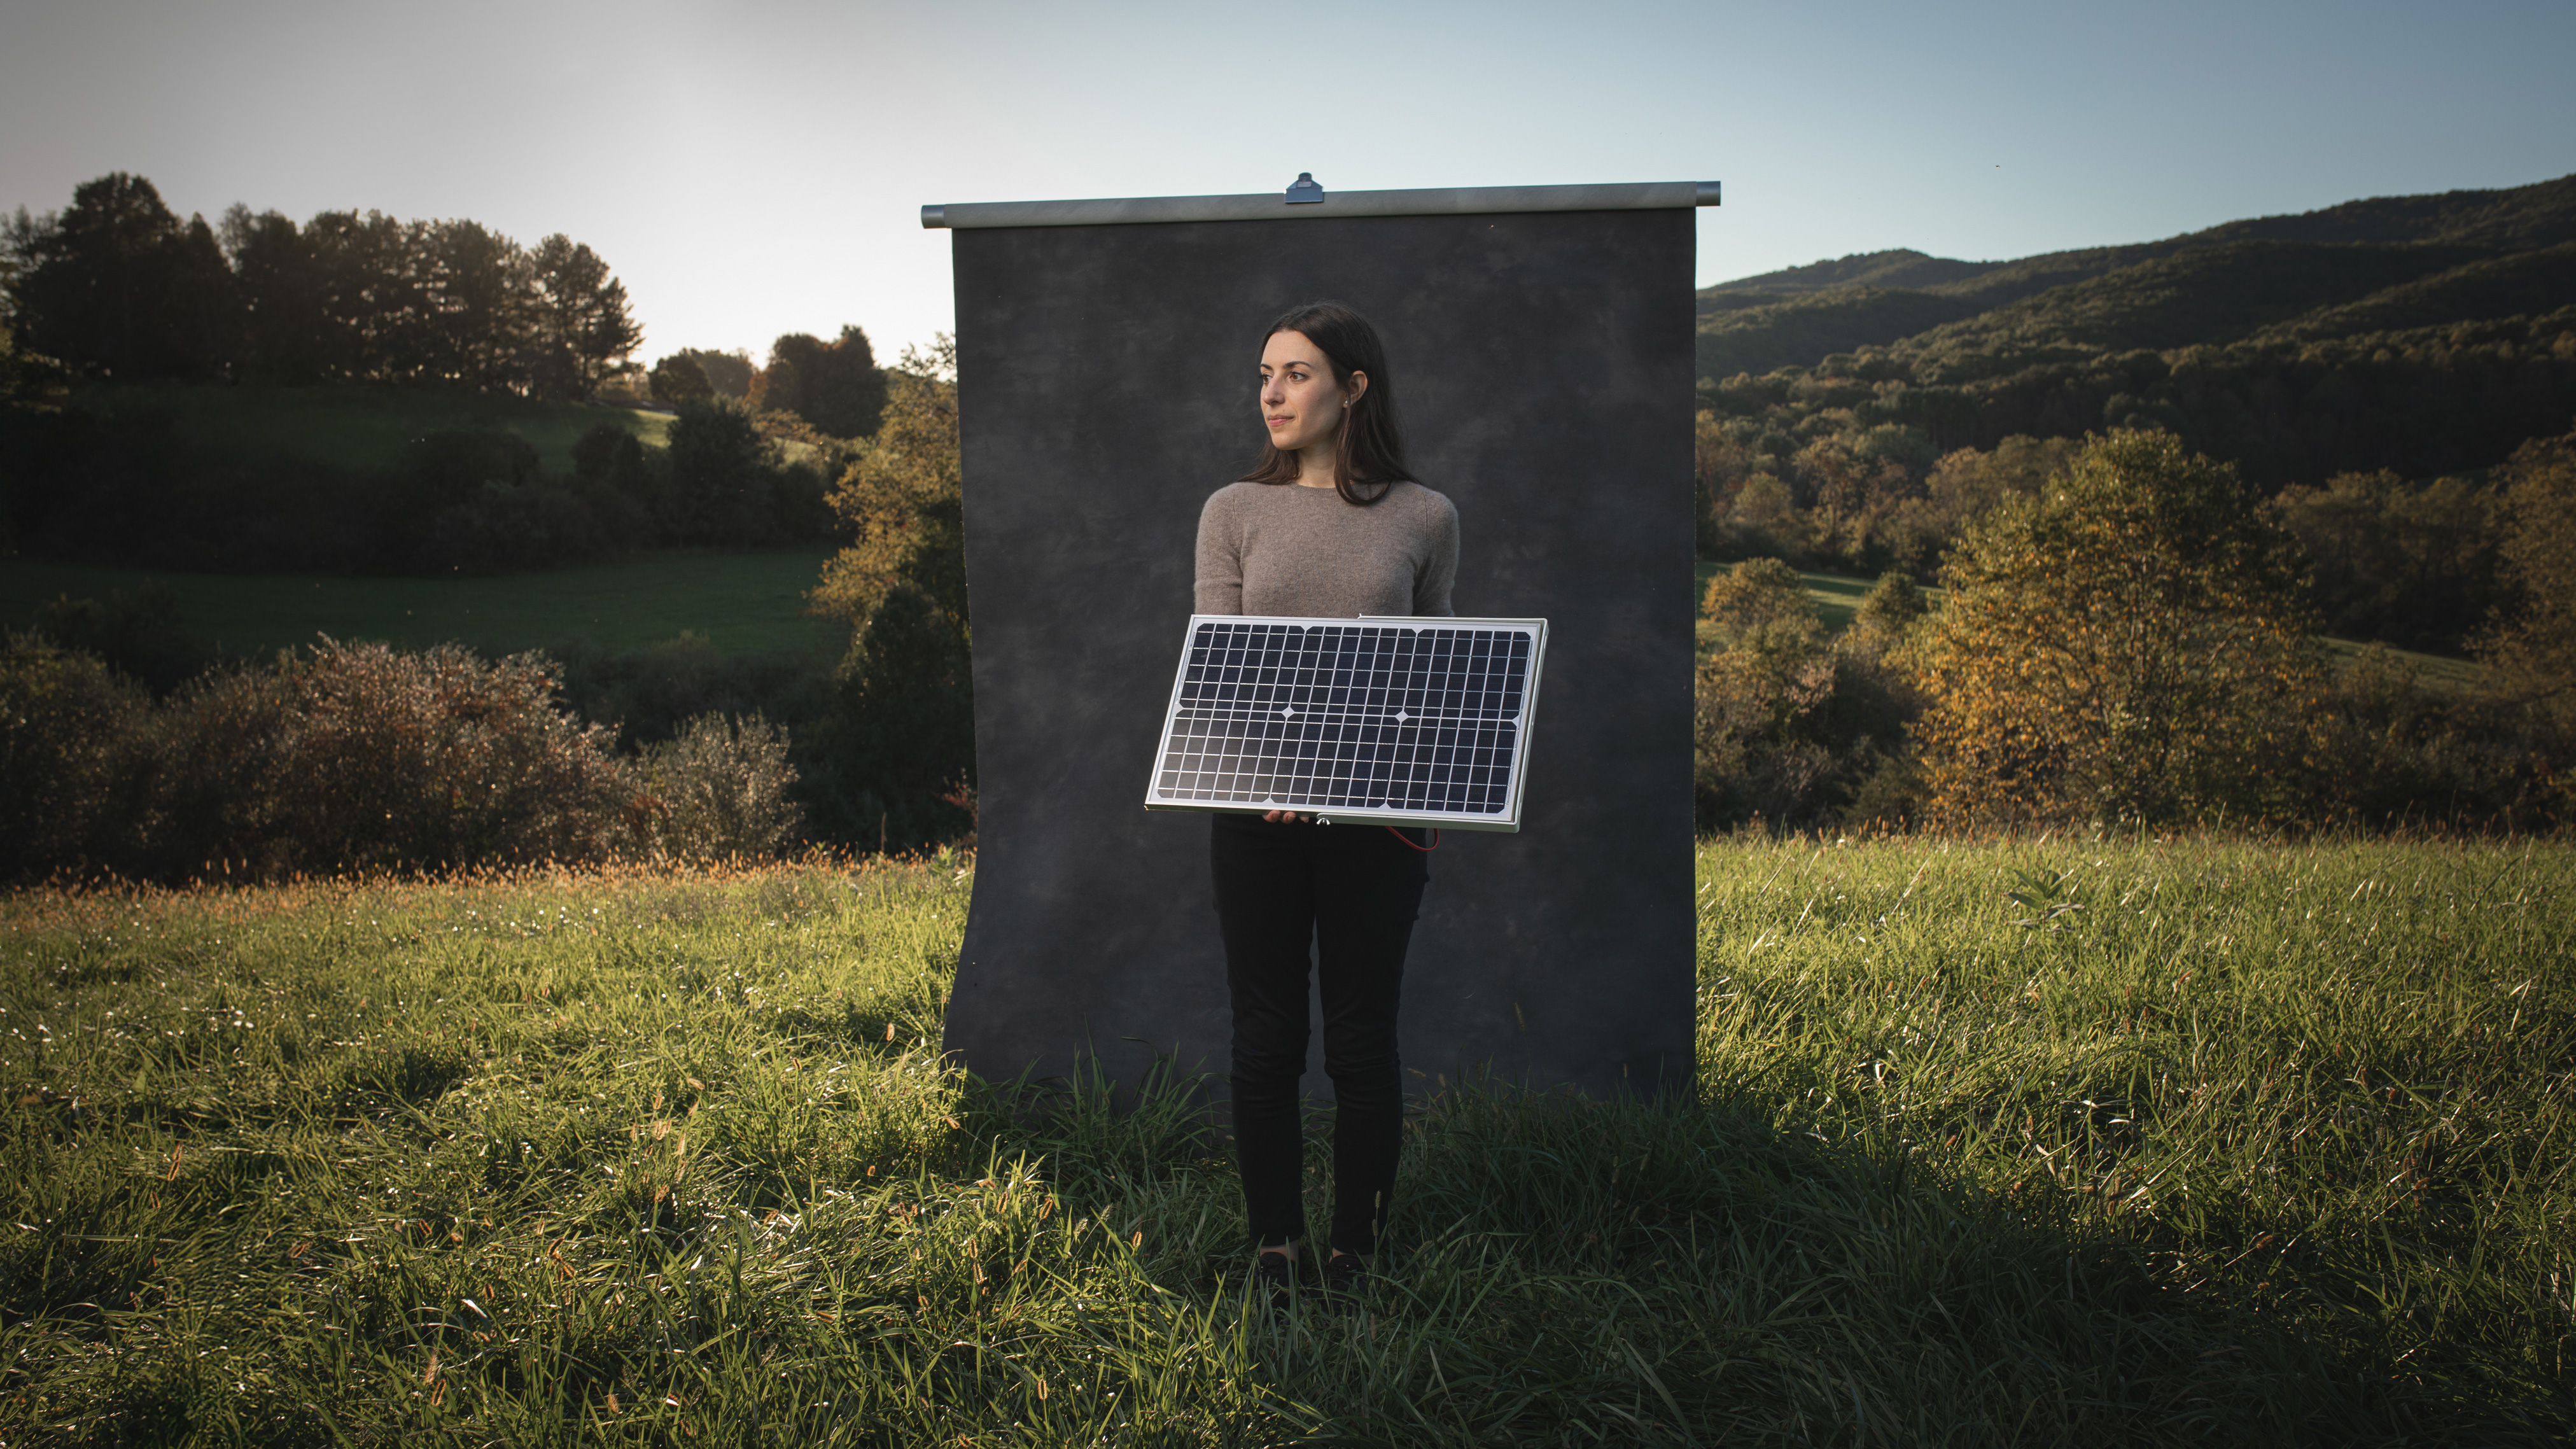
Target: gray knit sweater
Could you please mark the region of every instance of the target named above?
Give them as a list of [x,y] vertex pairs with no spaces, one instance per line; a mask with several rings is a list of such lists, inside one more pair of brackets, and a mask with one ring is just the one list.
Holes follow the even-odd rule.
[[1202,510],[1196,549],[1195,611],[1204,614],[1354,618],[1363,615],[1453,616],[1451,593],[1459,551],[1456,509],[1442,493],[1402,481],[1371,506],[1350,505],[1333,489],[1237,482],[1213,493]]

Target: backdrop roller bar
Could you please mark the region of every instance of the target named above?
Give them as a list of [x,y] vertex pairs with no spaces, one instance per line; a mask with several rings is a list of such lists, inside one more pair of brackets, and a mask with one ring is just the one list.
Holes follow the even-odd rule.
[[951,229],[1107,225],[1332,218],[1684,209],[1720,205],[1720,183],[1712,181],[1331,192],[1318,187],[1303,172],[1291,193],[944,204],[924,205],[920,216],[925,229]]

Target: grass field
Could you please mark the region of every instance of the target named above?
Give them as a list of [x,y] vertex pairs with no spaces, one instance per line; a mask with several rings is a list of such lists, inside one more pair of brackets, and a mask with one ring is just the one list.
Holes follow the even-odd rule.
[[549,471],[570,473],[572,444],[585,432],[604,421],[628,429],[651,447],[664,445],[670,414],[461,391],[358,385],[295,387],[164,384],[84,389],[80,405],[114,412],[141,409],[173,414],[182,436],[214,452],[302,458],[349,467],[376,469],[396,462],[405,443],[432,432],[465,429],[510,431],[533,444]]
[[788,550],[752,553],[656,555],[616,564],[508,576],[438,579],[164,574],[0,558],[0,623],[23,628],[41,604],[60,595],[99,598],[151,582],[165,586],[178,598],[183,626],[235,653],[253,654],[310,642],[317,633],[420,647],[452,639],[484,647],[516,649],[554,644],[578,636],[611,650],[632,649],[695,631],[725,653],[803,650],[818,645],[828,631],[804,612],[804,594],[819,578],[825,550]]
[[[1876,580],[1801,570],[1800,576],[1827,632],[1836,634],[1848,627]],[[2391,648],[2393,656],[2414,666],[2425,684],[2436,689],[2458,691],[2475,685],[2482,667],[2470,660]],[[1704,597],[1709,580],[1729,565],[1702,560],[1696,566],[1694,599]],[[2367,647],[2365,643],[2328,637],[2325,642],[2338,659],[2351,659]],[[1715,646],[1716,637],[1703,621],[1697,632],[1702,654]],[[1937,607],[1945,592],[1937,588],[1926,588],[1926,597]]]
[[972,884],[971,861],[141,895],[20,894],[0,904],[0,1443],[358,1444],[2140,1444],[2561,1443],[2576,1426],[2576,1157],[2576,853],[2562,846],[1808,842],[1703,845],[1699,855],[1701,1106],[1674,1111],[1451,1090],[1411,1125],[1390,1273],[1358,1316],[1250,1311],[1233,1171],[1165,1098],[1115,1119],[1092,1096],[1008,1094],[938,1067],[939,1009]]

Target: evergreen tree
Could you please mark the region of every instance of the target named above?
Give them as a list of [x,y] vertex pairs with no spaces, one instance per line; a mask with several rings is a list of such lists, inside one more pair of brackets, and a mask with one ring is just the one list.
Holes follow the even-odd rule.
[[126,380],[210,376],[228,359],[236,304],[221,249],[200,217],[181,224],[148,180],[119,172],[81,184],[64,212],[31,219],[21,211],[6,238],[13,266],[9,286],[20,344],[83,371]]
[[542,240],[529,256],[536,293],[529,385],[539,396],[585,398],[641,344],[642,332],[631,316],[625,290],[594,251],[558,233]]

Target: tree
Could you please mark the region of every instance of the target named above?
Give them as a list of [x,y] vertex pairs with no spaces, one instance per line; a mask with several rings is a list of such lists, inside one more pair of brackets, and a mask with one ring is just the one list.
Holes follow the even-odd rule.
[[972,780],[972,695],[953,339],[943,336],[927,356],[911,350],[889,378],[889,399],[873,446],[846,472],[828,500],[854,535],[854,542],[831,559],[809,601],[814,613],[846,623],[852,639],[841,669],[842,706],[818,752],[826,761],[816,789],[838,802],[839,829],[863,839],[881,821],[897,843],[922,843],[965,827],[965,812],[942,798]]
[[784,334],[774,341],[765,367],[754,384],[754,410],[790,414],[828,436],[851,439],[874,433],[887,398],[887,380],[874,361],[871,344],[861,328],[846,325],[833,343],[805,333]]
[[1852,626],[1855,630],[1875,635],[1890,643],[1900,641],[1929,612],[1929,602],[1911,575],[1901,570],[1890,570],[1883,574],[1865,597],[1856,611]]
[[562,398],[585,398],[643,342],[641,328],[631,317],[626,292],[597,253],[559,233],[544,238],[529,256],[536,291],[530,387],[537,395]]
[[533,290],[531,259],[516,242],[468,219],[428,223],[420,229],[415,269],[421,278],[425,310],[424,349],[413,370],[425,380],[498,391],[523,383],[524,341]]
[[656,400],[670,405],[713,398],[716,394],[700,365],[686,353],[665,357],[655,364],[648,375],[649,394]]
[[1943,575],[1949,598],[1932,622],[1923,679],[1930,703],[1920,727],[1935,815],[1956,822],[2081,818],[2158,823],[2295,808],[2299,773],[2311,757],[2312,713],[2326,677],[2294,542],[2267,520],[2229,465],[2188,453],[2172,433],[2143,430],[2093,438],[2036,498],[2009,494],[1963,537]]
[[211,229],[198,217],[182,225],[147,179],[119,172],[80,185],[64,212],[31,219],[21,210],[6,232],[11,263],[10,296],[21,345],[83,371],[124,379],[207,376],[218,370],[229,355],[236,308],[231,275]]
[[273,210],[256,214],[238,202],[223,216],[222,237],[245,308],[238,363],[243,374],[264,381],[294,384],[314,382],[328,376],[334,364],[333,319],[329,316],[315,243],[291,219]]
[[1703,408],[1694,419],[1695,548],[1701,558],[1719,558],[1724,547],[1723,521],[1732,496],[1748,475],[1749,450],[1728,435],[1716,414]]
[[756,371],[747,353],[740,350],[720,352],[691,348],[676,352],[669,360],[689,362],[697,367],[714,394],[745,402],[749,401]]
[[320,324],[319,357],[323,377],[401,382],[416,371],[430,305],[414,262],[414,234],[402,222],[378,212],[318,212],[300,231],[310,254],[310,289]]
[[967,619],[958,428],[952,342],[945,338],[928,357],[912,353],[890,380],[889,401],[875,444],[846,473],[829,498],[831,506],[851,530],[855,540],[827,563],[823,580],[811,596],[816,612],[845,621],[861,632],[890,593],[906,587],[924,595],[938,614],[963,632]]
[[2517,603],[2502,623],[2478,641],[2478,653],[2490,667],[2490,691],[2509,708],[2526,712],[2537,726],[2560,796],[2576,795],[2576,431],[2561,437],[2525,441],[2506,466],[2504,572]]
[[1803,580],[1781,559],[1749,559],[1712,580],[1703,603],[1716,646],[1699,666],[1695,683],[1694,813],[1703,829],[1761,820],[1792,825],[1851,816],[1863,821],[1912,815],[1909,792],[1891,787],[1903,771],[1904,723],[1915,707],[1911,692],[1874,635],[1855,629],[1831,640]]
[[847,439],[869,436],[876,431],[889,394],[886,378],[874,359],[871,345],[863,329],[851,324],[813,360],[805,377],[799,414],[824,434]]
[[1775,625],[1802,620],[1821,631],[1821,622],[1801,577],[1785,562],[1776,558],[1757,558],[1744,561],[1713,577],[1703,597],[1702,612],[1718,630],[1721,643],[1729,648],[1740,647],[1770,631]]
[[807,375],[816,368],[826,345],[810,333],[783,334],[774,340],[765,365],[753,379],[749,400],[754,411],[783,413],[802,418]]
[[667,465],[671,482],[674,532],[691,543],[736,544],[759,542],[769,533],[774,516],[772,486],[777,458],[774,445],[761,434],[745,407],[726,399],[712,398],[680,404],[667,436]]
[[[68,398],[71,379],[66,369],[56,360],[18,346],[8,302],[8,285],[17,270],[8,247],[0,244],[0,417],[12,411],[35,413],[58,413]],[[7,530],[6,490],[0,490],[0,552],[5,552],[11,543]],[[21,210],[18,220],[23,223],[26,214]]]
[[2273,516],[2299,540],[2314,570],[2312,595],[2327,631],[2338,636],[2451,652],[2484,622],[2498,601],[2500,526],[2497,491],[2454,476],[2414,486],[2388,470],[2339,474],[2321,488],[2292,485],[2270,503]]

